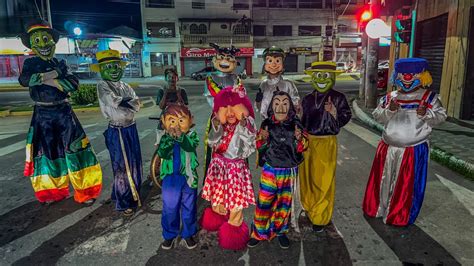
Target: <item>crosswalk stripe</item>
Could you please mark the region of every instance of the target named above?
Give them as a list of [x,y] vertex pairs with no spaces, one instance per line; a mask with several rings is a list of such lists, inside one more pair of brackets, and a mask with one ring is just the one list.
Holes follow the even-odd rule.
[[25,148],[26,144],[26,140],[23,140],[4,147],[2,148],[0,148],[0,157],[17,151],[23,148]]
[[1,135],[0,133],[0,140],[12,137],[13,136],[18,135],[16,134],[5,134]]
[[436,173],[435,174],[435,175],[441,182],[444,186],[448,188],[457,199],[469,212],[473,217],[474,215],[474,192],[451,181]]

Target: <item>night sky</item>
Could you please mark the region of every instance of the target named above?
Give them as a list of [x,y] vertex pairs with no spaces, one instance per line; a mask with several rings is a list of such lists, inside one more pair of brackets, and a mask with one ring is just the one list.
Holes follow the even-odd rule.
[[52,13],[53,27],[61,31],[65,31],[65,22],[69,20],[70,21],[81,24],[86,31],[92,33],[101,33],[116,27],[123,25],[130,27],[141,33],[140,0],[50,0]]

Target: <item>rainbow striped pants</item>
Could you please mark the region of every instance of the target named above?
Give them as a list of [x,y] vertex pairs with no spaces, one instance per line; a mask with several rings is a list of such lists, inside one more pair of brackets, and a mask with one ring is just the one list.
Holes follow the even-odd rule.
[[288,231],[288,223],[290,219],[292,196],[292,183],[298,175],[298,167],[290,168],[274,168],[265,163],[260,180],[260,187],[257,204],[255,212],[254,221],[252,227],[252,233],[251,237],[260,240],[270,240],[277,236],[286,234]]

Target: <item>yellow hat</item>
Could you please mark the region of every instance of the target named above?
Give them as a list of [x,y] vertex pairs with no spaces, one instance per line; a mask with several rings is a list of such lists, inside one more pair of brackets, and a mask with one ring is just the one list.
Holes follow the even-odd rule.
[[116,62],[118,61],[122,67],[126,66],[128,62],[123,61],[120,56],[120,52],[116,50],[103,50],[105,51],[100,51],[96,53],[97,62],[99,63],[95,64],[92,64],[90,67],[91,70],[95,72],[100,72],[100,64],[102,64],[112,62]]
[[319,62],[316,61],[311,64],[311,67],[307,68],[304,72],[308,75],[312,75],[312,73],[317,72],[331,72],[336,74],[337,75],[338,75],[344,72],[344,71],[336,69],[336,63],[334,62],[329,61]]

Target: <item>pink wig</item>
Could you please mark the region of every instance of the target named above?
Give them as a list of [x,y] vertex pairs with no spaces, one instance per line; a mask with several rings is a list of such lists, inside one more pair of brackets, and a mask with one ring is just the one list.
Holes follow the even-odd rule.
[[248,94],[243,94],[243,96],[237,92],[231,87],[227,87],[223,89],[215,96],[214,101],[213,112],[216,113],[218,112],[219,108],[224,107],[230,106],[234,106],[240,104],[244,105],[248,110],[249,111],[249,115],[253,118],[255,118],[255,116],[253,108],[250,100],[247,95]]

